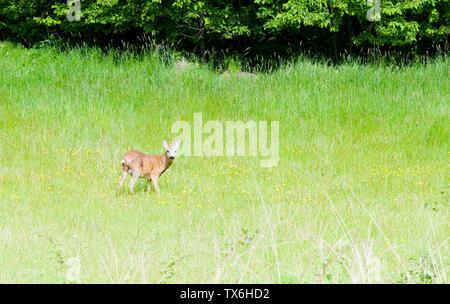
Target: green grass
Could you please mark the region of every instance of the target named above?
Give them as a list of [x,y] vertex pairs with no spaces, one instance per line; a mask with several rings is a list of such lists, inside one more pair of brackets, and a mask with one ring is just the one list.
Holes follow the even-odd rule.
[[[148,52],[143,56],[114,53],[106,55],[95,49],[77,49],[60,53],[51,49],[26,49],[0,42],[0,283],[69,283],[72,258],[79,258],[81,268],[78,282],[235,283],[296,283],[401,282],[448,283],[449,273],[449,64],[445,58],[430,64],[398,68],[389,66],[346,64],[333,67],[302,58],[269,73],[258,73],[258,77],[223,77],[207,65],[197,64],[181,72],[175,69],[172,56],[161,52]],[[162,154],[161,140],[171,137],[171,124],[178,120],[193,121],[194,112],[201,112],[204,120],[280,121],[280,163],[274,168],[263,168],[256,157],[180,157],[160,179],[161,194],[145,192],[145,180],[138,181],[135,197],[124,192],[117,198],[115,192],[121,171],[120,157],[130,148],[149,153]]]

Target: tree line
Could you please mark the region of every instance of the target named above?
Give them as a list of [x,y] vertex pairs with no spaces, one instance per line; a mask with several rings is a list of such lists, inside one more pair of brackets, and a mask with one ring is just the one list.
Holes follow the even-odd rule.
[[30,46],[51,36],[76,41],[88,41],[102,44],[114,41],[128,41],[133,43],[145,36],[155,40],[170,43],[206,56],[210,50],[221,50],[228,49],[261,53],[286,52],[298,49],[334,56],[345,54],[358,54],[372,49],[401,51],[410,54],[425,54],[448,49],[449,19],[449,0],[242,0],[53,0],[0,0],[0,39],[19,41]]

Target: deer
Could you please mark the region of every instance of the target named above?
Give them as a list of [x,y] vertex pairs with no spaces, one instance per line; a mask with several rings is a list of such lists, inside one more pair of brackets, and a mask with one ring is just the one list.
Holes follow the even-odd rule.
[[119,194],[123,184],[128,174],[131,174],[131,181],[129,185],[129,190],[131,195],[134,195],[134,186],[139,178],[144,178],[148,180],[147,191],[150,192],[150,182],[151,180],[157,193],[160,191],[158,183],[159,178],[172,164],[175,158],[177,150],[182,142],[179,140],[169,145],[164,139],[162,145],[166,152],[161,156],[152,154],[148,154],[133,150],[131,150],[125,153],[122,158],[122,174],[120,178],[117,191],[117,195]]

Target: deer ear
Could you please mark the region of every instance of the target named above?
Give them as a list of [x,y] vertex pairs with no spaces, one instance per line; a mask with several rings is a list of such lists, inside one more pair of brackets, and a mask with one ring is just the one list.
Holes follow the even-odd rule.
[[176,150],[180,147],[181,141],[182,140],[177,140],[174,146],[175,151]]
[[164,141],[163,139],[162,143],[162,147],[163,146],[165,150],[169,150],[169,147],[165,139]]

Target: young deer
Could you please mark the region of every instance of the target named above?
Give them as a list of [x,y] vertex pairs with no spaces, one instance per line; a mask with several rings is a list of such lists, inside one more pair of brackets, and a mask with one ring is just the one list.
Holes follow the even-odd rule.
[[162,144],[166,152],[161,156],[142,153],[137,151],[131,150],[124,154],[122,161],[123,171],[119,183],[117,194],[119,193],[124,181],[129,173],[131,174],[131,181],[129,187],[130,193],[134,195],[134,187],[139,177],[148,179],[147,191],[150,191],[150,180],[152,181],[156,191],[159,192],[158,179],[170,166],[175,158],[176,152],[182,142],[179,140],[174,144],[168,145],[164,139]]

